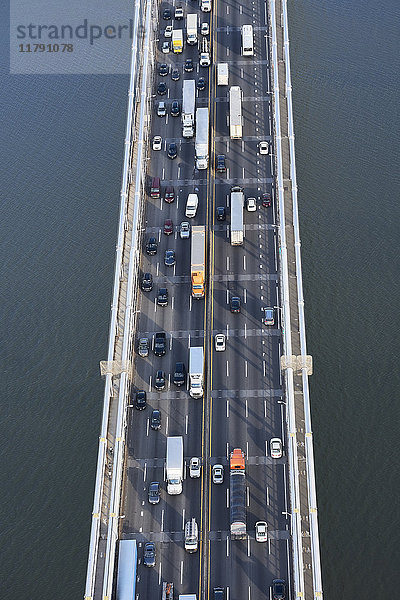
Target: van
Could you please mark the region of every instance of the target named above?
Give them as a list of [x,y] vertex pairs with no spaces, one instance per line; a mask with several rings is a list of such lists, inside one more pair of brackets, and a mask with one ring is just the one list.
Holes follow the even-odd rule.
[[151,186],[150,193],[151,198],[158,199],[160,198],[160,178],[158,177],[153,177],[151,182]]
[[195,518],[193,518],[185,524],[185,550],[191,553],[197,551],[198,547],[198,526]]
[[228,85],[229,77],[229,70],[228,63],[218,63],[217,66],[217,85]]
[[157,115],[161,117],[165,116],[166,114],[166,105],[164,101],[160,101],[158,104]]
[[197,194],[189,194],[187,200],[185,212],[185,216],[188,218],[192,218],[196,216],[198,205],[198,198]]

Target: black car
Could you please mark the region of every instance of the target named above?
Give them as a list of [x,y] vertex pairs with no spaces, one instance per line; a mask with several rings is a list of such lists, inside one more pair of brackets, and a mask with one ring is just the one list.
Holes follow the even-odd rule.
[[187,58],[185,62],[184,67],[185,72],[192,72],[194,68],[193,64],[193,60],[191,58]]
[[178,81],[180,78],[180,73],[179,69],[175,68],[171,70],[171,77],[173,81]]
[[181,111],[180,110],[179,102],[175,100],[175,101],[172,102],[171,107],[171,116],[179,116]]
[[171,10],[167,8],[163,10],[163,19],[166,20],[171,20]]
[[176,364],[174,373],[173,378],[173,383],[178,386],[184,385],[186,382],[186,371],[185,366],[183,362],[177,362]]
[[216,161],[216,171],[219,173],[225,172],[226,171],[225,156],[226,155],[218,155]]
[[144,273],[141,284],[141,287],[142,291],[151,291],[153,287],[153,277],[151,273]]
[[156,409],[152,411],[150,423],[151,429],[155,430],[159,430],[161,427],[161,414],[160,410]]
[[240,297],[238,297],[234,296],[236,297],[231,297],[230,304],[230,309],[232,313],[240,313],[241,311],[241,301]]
[[161,370],[157,370],[154,382],[154,388],[157,390],[161,390],[165,388],[165,372]]
[[170,186],[168,186],[165,191],[165,193],[164,198],[165,202],[170,203],[174,201],[175,197],[174,187]]
[[155,334],[154,345],[154,354],[157,356],[164,356],[166,353],[166,336],[165,332],[159,332]]
[[286,596],[286,584],[285,580],[279,579],[274,579],[272,583],[272,596],[273,600],[285,600]]
[[165,83],[164,82],[160,82],[158,85],[157,90],[157,94],[160,95],[165,95],[167,92],[167,87]]
[[168,65],[164,63],[158,66],[158,74],[161,76],[167,76],[168,72]]
[[176,262],[175,257],[175,251],[173,250],[167,250],[165,251],[164,260],[164,264],[167,266],[174,266]]
[[146,391],[141,390],[136,393],[136,397],[135,408],[138,410],[142,410],[146,408],[147,404]]
[[270,207],[271,205],[271,194],[267,192],[266,192],[262,194],[262,206],[265,207]]
[[159,288],[157,299],[157,305],[162,306],[167,306],[168,304],[168,292],[167,288]]
[[157,248],[158,246],[157,241],[155,237],[150,237],[146,245],[146,253],[149,255],[155,255],[157,252]]
[[214,588],[213,591],[213,600],[224,600],[224,588]]
[[155,565],[156,553],[155,545],[153,542],[149,542],[144,545],[143,565],[147,567],[154,567]]
[[175,142],[171,142],[168,146],[168,150],[167,154],[168,158],[173,159],[175,159],[177,156],[177,145]]
[[216,216],[218,221],[225,221],[226,217],[226,211],[225,207],[222,206],[218,206],[216,210]]
[[158,504],[160,500],[160,486],[159,482],[152,482],[149,484],[148,493],[148,500],[150,504]]
[[205,79],[204,77],[200,77],[197,82],[197,88],[199,91],[203,91],[205,88]]

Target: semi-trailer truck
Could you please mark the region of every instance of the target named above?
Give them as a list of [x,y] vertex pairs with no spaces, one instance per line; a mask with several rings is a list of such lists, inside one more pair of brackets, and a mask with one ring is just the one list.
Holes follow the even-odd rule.
[[176,53],[182,53],[183,49],[183,30],[174,29],[172,32],[172,42],[173,52]]
[[243,451],[239,448],[235,448],[230,456],[230,528],[232,540],[242,539],[246,539],[246,515],[245,492],[245,459]]
[[244,194],[242,188],[239,186],[235,186],[231,188],[230,200],[231,208],[230,237],[231,245],[242,245],[244,236],[243,208],[244,206]]
[[168,494],[173,495],[182,494],[183,468],[183,436],[171,436],[167,438],[166,467],[167,489]]
[[231,139],[241,139],[243,127],[242,126],[242,92],[240,86],[231,86],[229,93],[229,113],[230,135]]
[[189,45],[193,45],[197,44],[198,39],[197,35],[198,27],[198,21],[197,14],[195,13],[193,14],[188,14],[187,17],[187,42]]
[[196,139],[195,144],[196,164],[196,168],[200,170],[207,169],[209,156],[208,153],[208,147],[209,139],[208,135],[209,131],[209,112],[208,108],[198,108],[196,111]]
[[183,93],[182,114],[183,138],[189,138],[193,137],[194,133],[195,104],[196,93],[195,88],[195,80],[184,80],[183,85]]
[[205,293],[205,226],[192,226],[191,247],[191,271],[192,293],[192,298],[200,299],[204,297]]
[[190,386],[189,393],[191,397],[196,398],[201,398],[203,395],[203,365],[204,361],[203,346],[199,347],[191,347],[189,350],[189,378]]

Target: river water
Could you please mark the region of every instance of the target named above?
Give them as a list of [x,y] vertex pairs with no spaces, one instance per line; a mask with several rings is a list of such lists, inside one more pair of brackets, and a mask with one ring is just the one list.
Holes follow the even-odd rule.
[[[400,418],[398,361],[400,288],[399,281],[399,120],[397,92],[399,88],[399,4],[394,0],[379,5],[370,0],[325,2],[307,0],[291,2],[289,16],[308,348],[315,361],[311,384],[324,590],[326,598],[378,600],[400,587],[399,524],[398,494],[400,486],[397,462],[400,446],[396,428]],[[97,362],[106,356],[119,202],[128,78],[124,76],[9,76],[3,64],[0,98],[2,126],[1,164],[2,216],[0,223],[3,391],[0,430],[2,445],[2,489],[0,582],[4,600],[75,598],[83,596],[103,389]]]

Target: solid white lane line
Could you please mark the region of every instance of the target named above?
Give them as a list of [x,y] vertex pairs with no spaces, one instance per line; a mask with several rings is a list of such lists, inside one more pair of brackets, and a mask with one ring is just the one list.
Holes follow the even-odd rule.
[[185,508],[183,508],[182,511],[182,528],[184,531],[185,525]]
[[245,329],[244,332],[244,338],[247,339],[247,325],[245,322],[244,329]]
[[229,418],[229,399],[227,399],[226,402],[226,417]]
[[148,437],[149,433],[149,418],[147,418],[146,434]]
[[174,296],[172,296],[171,305],[172,310],[174,310]]
[[226,493],[226,505],[228,509],[229,507],[229,488],[227,488]]
[[152,377],[150,374],[149,381],[149,391],[151,391],[152,387]]
[[226,332],[226,339],[229,340],[229,326],[227,323]]
[[158,583],[160,584],[161,582],[161,575],[162,563],[160,560],[159,569],[159,576],[158,580],[159,579]]
[[183,561],[181,561],[180,572],[180,582],[182,586],[183,580]]
[[156,275],[158,278],[159,272],[159,262],[157,262],[156,269]]
[[267,402],[268,401],[264,400],[264,418],[267,418]]
[[268,540],[268,554],[271,554],[271,542],[269,537]]
[[168,436],[168,428],[169,422],[169,418],[167,415],[166,420],[166,436]]
[[[229,585],[226,590],[226,596],[227,600],[229,600]],[[228,537],[227,540],[228,542]]]
[[185,418],[185,433],[187,436],[188,430],[188,415],[186,415]]
[[229,301],[229,291],[227,288],[226,293],[226,302],[228,305]]
[[[250,556],[250,538],[248,535],[247,542],[247,555]],[[250,598],[250,585],[249,587],[249,600]]]
[[164,529],[164,509],[162,509],[161,522],[161,531],[165,530]]
[[[229,557],[229,538],[227,535],[226,542],[226,556]],[[228,595],[227,593],[227,600],[229,596]],[[227,589],[228,591],[228,588]]]
[[248,459],[249,455],[249,444],[247,440],[246,442],[246,460]]
[[245,413],[247,419],[248,417],[248,401],[246,398],[245,405]]
[[229,377],[229,362],[227,359],[226,364],[226,376]]
[[269,507],[270,502],[269,501],[269,488],[267,485],[266,492],[266,503]]
[[266,374],[266,362],[267,361],[263,360],[263,375],[265,378]]
[[250,497],[249,488],[247,485],[246,489],[247,501],[247,507],[251,506],[250,505]]
[[[245,360],[245,377],[248,377],[248,362],[249,361]],[[247,400],[246,401],[247,403]]]
[[266,439],[265,444],[265,455],[268,456],[268,442]]
[[143,476],[143,480],[145,483],[146,479],[147,468],[147,464],[146,462],[144,466]]
[[229,256],[226,256],[226,270],[229,271]]
[[157,300],[155,297],[154,302],[154,311],[156,314],[157,308]]
[[247,303],[247,290],[245,287],[244,292],[244,303]]
[[246,255],[244,255],[243,258],[243,270],[246,270]]

